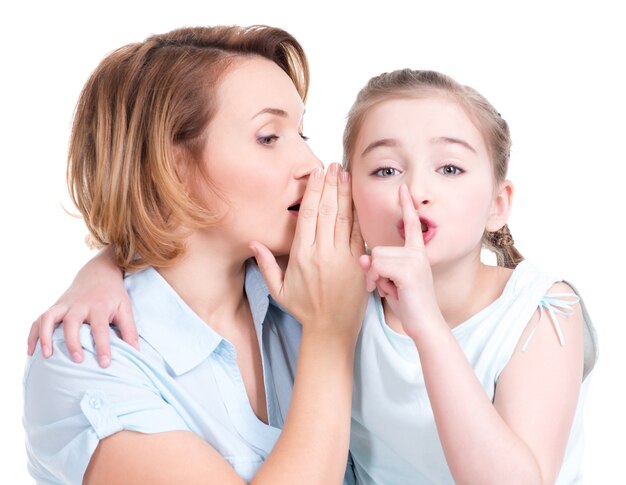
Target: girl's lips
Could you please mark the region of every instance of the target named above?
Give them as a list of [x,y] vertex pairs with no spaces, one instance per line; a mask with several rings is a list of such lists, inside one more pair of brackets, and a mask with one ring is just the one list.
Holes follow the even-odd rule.
[[[426,218],[420,217],[419,220],[420,220],[423,238],[424,244],[427,244],[434,236],[436,232],[436,226],[433,222]],[[398,231],[404,241],[405,238],[404,221],[400,220],[398,224]]]

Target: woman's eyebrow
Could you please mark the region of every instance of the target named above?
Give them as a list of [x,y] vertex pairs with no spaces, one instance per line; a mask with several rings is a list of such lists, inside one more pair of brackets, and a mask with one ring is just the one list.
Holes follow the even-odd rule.
[[472,152],[476,154],[477,152],[469,143],[461,139],[450,137],[442,136],[440,137],[436,137],[429,140],[431,144],[453,144],[460,145],[464,147]]
[[268,107],[263,109],[254,115],[251,119],[251,120],[263,114],[270,114],[282,117],[288,117],[288,113],[284,110],[276,108],[275,108]]
[[[254,115],[251,119],[252,120],[261,115],[265,114],[269,114],[277,116],[284,118],[289,118],[289,113],[283,109],[268,107],[263,109]],[[303,110],[300,119],[301,121],[306,111],[306,110]]]
[[364,150],[361,155],[361,158],[376,148],[381,147],[396,147],[399,145],[397,140],[389,138],[385,138],[383,139],[377,140],[369,144]]

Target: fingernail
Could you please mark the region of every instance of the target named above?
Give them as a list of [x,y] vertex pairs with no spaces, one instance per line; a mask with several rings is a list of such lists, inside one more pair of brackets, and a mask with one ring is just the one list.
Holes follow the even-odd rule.
[[342,183],[348,183],[350,179],[350,173],[344,170],[342,170],[340,178]]
[[45,357],[43,358],[47,358],[51,355],[51,351],[49,346],[47,345],[43,345],[41,349],[42,353],[42,355]]
[[83,359],[81,354],[78,352],[73,352],[72,354],[72,358],[74,362],[78,363],[82,362]]
[[331,175],[336,175],[338,170],[338,164],[334,163],[332,163],[330,167],[330,171]]
[[323,175],[324,171],[322,168],[317,168],[313,173],[313,178],[316,179],[321,179]]
[[102,367],[108,367],[111,361],[110,357],[107,355],[103,355],[99,357],[99,365]]

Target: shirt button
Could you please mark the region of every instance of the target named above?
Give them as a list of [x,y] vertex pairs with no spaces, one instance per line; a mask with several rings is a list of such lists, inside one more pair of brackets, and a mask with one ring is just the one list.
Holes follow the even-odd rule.
[[89,405],[94,409],[100,409],[102,402],[99,398],[93,397],[89,400]]

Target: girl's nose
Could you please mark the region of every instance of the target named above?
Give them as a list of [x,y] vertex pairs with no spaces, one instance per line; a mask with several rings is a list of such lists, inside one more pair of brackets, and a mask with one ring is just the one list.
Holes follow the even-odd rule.
[[429,192],[426,177],[414,177],[408,184],[409,192],[411,195],[414,204],[417,209],[424,206],[431,204],[432,198]]

